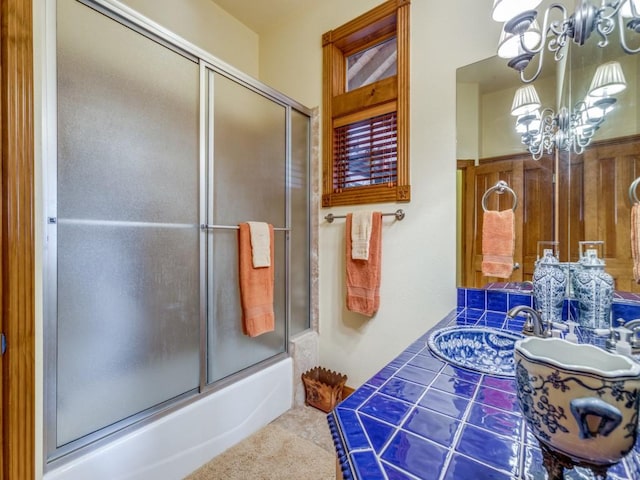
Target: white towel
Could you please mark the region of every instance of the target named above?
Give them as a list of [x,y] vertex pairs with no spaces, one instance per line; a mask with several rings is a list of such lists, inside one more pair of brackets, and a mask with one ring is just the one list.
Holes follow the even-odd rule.
[[256,268],[271,267],[271,258],[270,254],[271,250],[270,239],[269,224],[262,222],[257,222],[249,221],[250,237],[252,252],[252,259],[253,267]]
[[371,234],[372,218],[372,211],[360,211],[352,214],[351,237],[351,253],[352,259],[367,260],[369,259],[369,247]]

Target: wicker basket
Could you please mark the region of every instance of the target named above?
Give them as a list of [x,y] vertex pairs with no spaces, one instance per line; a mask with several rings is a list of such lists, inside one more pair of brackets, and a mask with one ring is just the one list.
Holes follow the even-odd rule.
[[342,400],[343,388],[347,380],[347,376],[320,367],[316,367],[302,374],[302,378],[305,388],[305,403],[328,413]]

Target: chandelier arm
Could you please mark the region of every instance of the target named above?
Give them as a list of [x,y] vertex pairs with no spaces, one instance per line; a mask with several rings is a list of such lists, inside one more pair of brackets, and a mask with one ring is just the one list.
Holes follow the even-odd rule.
[[[541,38],[539,44],[533,48],[529,48],[525,45],[523,32],[520,35],[520,46],[524,52],[533,56],[539,55],[537,68],[533,76],[528,79],[525,76],[524,67],[520,72],[520,78],[523,83],[530,83],[536,80],[541,73],[544,57],[547,34],[549,30],[555,37],[550,40],[548,47],[550,51],[554,52],[554,57],[556,61],[560,60],[563,56],[561,50],[567,43],[567,34],[569,22],[567,18],[567,9],[563,4],[553,3],[545,10],[541,32]],[[549,20],[551,12],[555,9],[559,10],[562,14],[562,21],[558,20],[553,22]]]
[[[609,44],[608,36],[611,35],[616,25],[616,17],[619,18],[621,27],[623,25],[621,13],[621,10],[626,0],[603,0],[602,7],[597,10],[596,17],[595,29],[602,39],[598,44],[599,47],[605,47]],[[631,5],[633,9],[633,1]]]
[[[620,34],[620,41],[622,49],[628,54],[633,54],[640,53],[640,47],[633,49],[629,47],[626,42],[625,33],[626,28],[625,27],[625,21],[621,14],[618,14],[618,27]],[[632,2],[632,8],[636,9],[634,8]]]
[[[602,0],[602,6],[599,10],[599,17],[607,19],[613,19],[621,11],[622,7],[626,2],[628,0]],[[633,1],[629,0],[632,11],[635,11],[635,7]]]
[[520,45],[524,52],[535,55],[543,51],[546,43],[546,31],[554,26],[549,24],[549,15],[550,11],[553,6],[557,6],[563,13],[563,21],[566,17],[566,8],[559,4],[554,4],[547,9],[544,14],[542,27],[540,31],[541,33],[540,39],[538,45],[530,49],[525,43],[524,38],[524,32],[520,33]]
[[538,77],[541,71],[543,63],[544,51],[543,49],[539,54],[538,59],[538,64],[535,72],[533,76],[529,79],[525,78],[525,69],[520,70],[520,78],[523,83],[528,84],[534,82]]
[[579,137],[577,142],[576,143],[583,149],[588,146],[590,142],[592,137],[595,132],[594,132],[587,137],[583,137],[581,136]]
[[545,107],[541,113],[541,121],[540,144],[541,150],[549,154],[553,152],[554,147],[556,144],[556,133],[558,130],[558,115],[549,107]]
[[[622,10],[622,6],[625,4],[626,0],[604,0],[601,7],[598,10],[598,18],[603,19],[614,21],[616,16]],[[635,8],[632,1],[631,6],[632,12]]]
[[[565,6],[561,4],[555,3],[549,6],[545,11],[544,18],[544,23],[542,31],[542,39],[546,40],[547,33],[551,33],[557,38],[549,43],[559,43],[558,49],[562,47],[566,44],[566,40],[571,23],[571,19]],[[562,14],[562,20],[558,20],[550,22],[549,19],[551,12],[555,9],[559,10]]]
[[554,148],[555,142],[553,138],[551,137],[545,137],[543,140],[542,144],[543,150],[547,153],[552,153]]
[[527,145],[527,149],[532,156],[534,160],[539,160],[544,152],[542,142],[542,138],[539,134],[534,137],[529,137],[527,142],[523,142]]
[[609,43],[608,36],[611,34],[615,27],[615,22],[610,19],[601,19],[597,24],[595,28],[596,32],[600,35],[601,39],[598,43],[598,46],[602,48],[606,47]]
[[538,151],[532,151],[530,148],[529,150],[532,156],[533,160],[538,161],[541,159],[543,153],[541,149],[536,150]]

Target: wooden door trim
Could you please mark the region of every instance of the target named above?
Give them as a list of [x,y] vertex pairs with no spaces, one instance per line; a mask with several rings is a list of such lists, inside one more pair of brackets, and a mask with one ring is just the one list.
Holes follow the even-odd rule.
[[462,190],[459,195],[462,200],[461,211],[461,231],[457,233],[461,237],[460,248],[461,250],[459,260],[463,264],[460,266],[461,272],[460,285],[467,285],[469,278],[473,258],[471,247],[473,243],[473,229],[470,223],[473,217],[472,212],[472,206],[473,196],[468,193],[470,188],[473,189],[473,178],[475,165],[475,161],[467,159],[463,160],[457,159],[457,170],[461,172]]
[[35,479],[35,312],[34,281],[34,129],[33,106],[33,25],[32,0],[0,0],[0,85],[1,167],[0,202],[1,220],[0,261],[3,269],[0,278],[0,303],[2,307],[2,327],[7,339],[7,351],[0,361],[2,372],[2,466],[0,471],[2,478],[28,480]]

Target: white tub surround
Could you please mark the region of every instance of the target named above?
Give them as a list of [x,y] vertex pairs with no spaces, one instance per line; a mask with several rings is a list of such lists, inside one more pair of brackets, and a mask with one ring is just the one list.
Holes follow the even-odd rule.
[[258,430],[291,408],[293,364],[292,359],[288,358],[161,418],[133,432],[45,473],[44,480],[172,480],[181,479],[214,457]]

